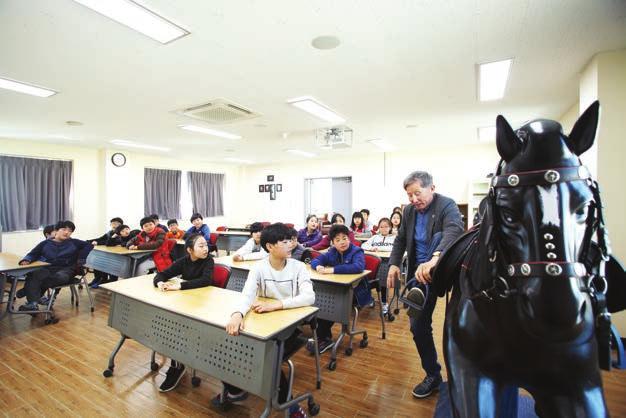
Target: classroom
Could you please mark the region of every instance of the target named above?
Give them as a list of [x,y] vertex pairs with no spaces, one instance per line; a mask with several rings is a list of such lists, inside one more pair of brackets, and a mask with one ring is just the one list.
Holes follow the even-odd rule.
[[626,0],[397,1],[326,1],[2,0],[0,4],[0,342],[0,417],[198,416],[221,417],[626,417],[626,235],[623,163],[626,156]]

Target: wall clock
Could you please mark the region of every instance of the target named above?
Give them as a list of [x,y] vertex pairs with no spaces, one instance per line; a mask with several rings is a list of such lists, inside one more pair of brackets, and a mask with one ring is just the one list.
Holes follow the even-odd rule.
[[121,167],[125,165],[126,163],[126,158],[124,154],[120,153],[114,153],[111,158],[111,162],[117,167]]

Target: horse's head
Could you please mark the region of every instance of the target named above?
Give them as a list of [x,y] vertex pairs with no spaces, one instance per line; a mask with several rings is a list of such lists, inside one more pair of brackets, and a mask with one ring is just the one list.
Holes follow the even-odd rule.
[[514,131],[503,116],[497,117],[497,148],[502,161],[492,181],[492,201],[491,205],[496,249],[501,275],[516,292],[518,313],[529,332],[547,340],[560,341],[570,339],[579,333],[591,309],[581,288],[581,281],[585,273],[580,257],[585,234],[589,208],[593,198],[589,183],[589,173],[579,160],[579,156],[591,147],[594,142],[599,114],[599,105],[596,101],[579,118],[569,136],[563,135],[560,123],[549,120],[535,120]]

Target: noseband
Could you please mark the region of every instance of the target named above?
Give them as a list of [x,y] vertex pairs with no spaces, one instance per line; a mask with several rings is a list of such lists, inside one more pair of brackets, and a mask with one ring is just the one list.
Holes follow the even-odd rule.
[[[499,163],[496,175],[492,178],[488,198],[488,216],[483,217],[483,222],[488,222],[480,228],[486,228],[486,238],[482,241],[487,247],[487,252],[491,269],[492,285],[489,289],[479,291],[475,296],[481,296],[493,301],[494,297],[505,298],[517,294],[516,289],[510,289],[506,278],[515,278],[519,279],[530,278],[554,279],[559,278],[577,278],[583,280],[584,285],[581,290],[593,292],[598,291],[604,294],[607,286],[604,276],[605,264],[610,254],[607,244],[607,234],[605,229],[598,183],[592,179],[589,170],[583,165],[578,166],[560,167],[538,170],[499,174],[503,163]],[[554,238],[553,234],[547,232],[543,235],[546,251],[545,257],[549,261],[526,261],[515,263],[506,263],[502,256],[498,257],[496,233],[497,233],[496,190],[532,186],[548,186],[560,183],[568,183],[575,181],[585,181],[592,191],[593,197],[588,214],[580,258],[577,262],[556,261],[555,245],[551,242]],[[601,254],[601,260],[596,275],[590,274],[583,263],[586,259],[593,232],[597,232],[598,244]]]

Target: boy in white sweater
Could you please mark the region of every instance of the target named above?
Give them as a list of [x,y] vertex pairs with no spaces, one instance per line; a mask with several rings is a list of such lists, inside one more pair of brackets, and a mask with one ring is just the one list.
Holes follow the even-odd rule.
[[261,243],[261,235],[264,228],[262,223],[256,222],[250,226],[250,231],[251,237],[242,247],[237,250],[233,256],[233,261],[238,261],[257,260],[262,259],[268,256],[268,254],[262,246]]
[[[251,269],[242,291],[243,301],[232,314],[225,330],[231,335],[238,335],[240,331],[244,329],[244,317],[250,309],[260,313],[312,305],[315,301],[315,296],[309,272],[305,264],[290,257],[292,247],[292,230],[282,223],[274,223],[262,231],[260,242],[262,247],[269,253],[268,257],[260,261]],[[247,393],[231,384],[223,383],[226,390],[226,401],[234,402],[247,398]],[[289,357],[298,346],[297,342],[300,331],[296,330],[285,342],[285,351],[284,358]],[[288,381],[282,371],[279,389],[279,402],[284,403],[287,399]],[[304,411],[296,404],[289,409],[290,417],[306,417]],[[270,302],[254,301],[257,296],[276,299]],[[221,403],[220,394],[214,399],[214,403]]]

